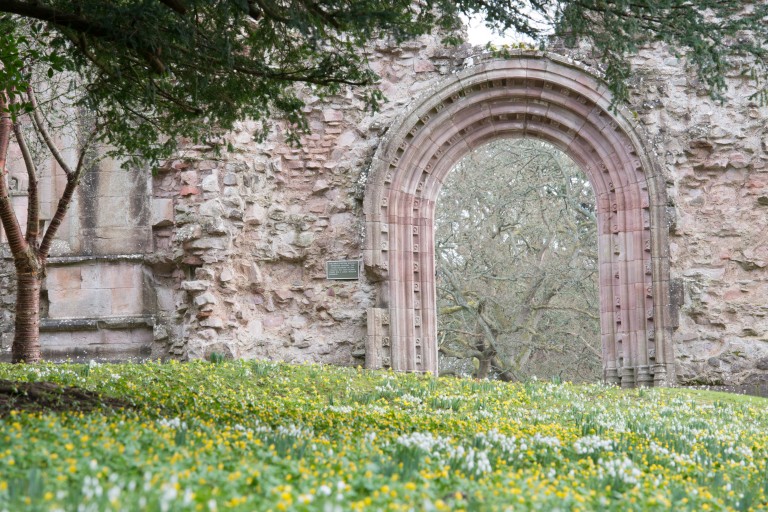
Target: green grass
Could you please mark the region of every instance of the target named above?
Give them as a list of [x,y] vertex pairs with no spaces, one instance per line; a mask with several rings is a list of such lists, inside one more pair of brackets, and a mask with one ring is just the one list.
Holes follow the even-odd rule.
[[0,365],[0,379],[53,382],[80,387],[124,400],[130,407],[89,412],[15,412],[0,420],[0,511],[86,510],[167,511],[200,510],[691,510],[760,510],[768,507],[768,417],[765,399],[702,391],[674,389],[622,390],[602,385],[577,385],[540,382],[509,384],[314,365],[291,365],[257,361],[127,364],[128,365]]

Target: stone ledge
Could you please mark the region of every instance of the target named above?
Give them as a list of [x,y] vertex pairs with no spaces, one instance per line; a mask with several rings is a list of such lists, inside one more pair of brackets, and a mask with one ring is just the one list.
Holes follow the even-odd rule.
[[155,324],[155,317],[152,315],[138,315],[136,316],[102,317],[98,318],[49,319],[41,319],[40,326],[40,332],[63,332],[77,330],[100,330],[104,329],[117,330],[121,330],[142,327],[147,327],[152,328]]
[[52,266],[94,262],[133,262],[140,263],[144,262],[146,255],[142,253],[137,254],[121,254],[99,255],[89,255],[67,256],[49,257],[47,261],[48,265]]

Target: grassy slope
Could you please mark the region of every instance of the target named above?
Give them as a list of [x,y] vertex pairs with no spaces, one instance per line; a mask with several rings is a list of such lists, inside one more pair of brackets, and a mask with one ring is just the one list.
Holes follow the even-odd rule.
[[677,390],[621,390],[600,385],[578,386],[537,382],[514,385],[319,366],[295,366],[254,361],[213,364],[198,362],[189,364],[0,366],[0,379],[47,381],[83,387],[132,402],[136,408],[102,412],[17,412],[0,420],[0,510],[118,510],[506,510],[758,510],[768,506],[766,471],[768,444],[768,402],[763,399],[703,391]]

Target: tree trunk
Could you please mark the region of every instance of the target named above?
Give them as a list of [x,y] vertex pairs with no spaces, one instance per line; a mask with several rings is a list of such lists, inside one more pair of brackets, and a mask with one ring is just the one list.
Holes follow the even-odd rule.
[[[32,230],[29,241],[24,237],[11,203],[7,180],[8,172],[7,164],[8,150],[13,125],[8,108],[10,103],[6,91],[0,91],[0,222],[5,232],[14,261],[17,278],[15,331],[12,349],[12,362],[38,363],[41,359],[41,354],[39,338],[39,312],[41,284],[45,274],[45,257],[37,251],[36,228]],[[31,162],[26,145],[21,141],[21,147],[30,175],[30,197],[37,201],[37,180],[33,169],[29,167]],[[27,210],[37,224],[37,204]]]
[[39,337],[40,309],[40,291],[43,278],[43,266],[39,264],[31,268],[27,265],[23,268],[16,267],[17,275],[17,294],[15,328],[15,334],[12,349],[12,363],[18,363],[22,362],[31,363],[41,362],[41,349]]
[[479,380],[484,380],[488,379],[490,373],[491,367],[491,359],[493,358],[483,355],[479,360],[479,366],[477,372],[476,378]]

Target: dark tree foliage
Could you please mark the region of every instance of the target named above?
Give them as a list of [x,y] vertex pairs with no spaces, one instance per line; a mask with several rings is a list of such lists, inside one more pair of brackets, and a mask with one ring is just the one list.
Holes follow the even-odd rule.
[[627,57],[648,43],[665,43],[676,56],[684,56],[714,98],[722,99],[721,92],[725,87],[725,73],[735,60],[741,61],[745,56],[748,62],[742,71],[756,84],[755,96],[763,103],[768,103],[768,88],[765,83],[768,60],[768,3],[763,0],[618,0],[570,0],[562,2],[546,2],[556,6],[554,20],[557,32],[571,42],[581,38],[591,41],[606,69],[606,79],[619,101],[627,97],[625,82],[632,72]]
[[[137,0],[111,1],[97,0],[5,1],[0,3],[0,38],[0,54],[4,68],[0,88],[12,93],[24,90],[31,64],[44,65],[50,74],[66,71],[80,77],[85,92],[82,101],[108,129],[103,131],[103,140],[117,147],[124,155],[141,155],[155,160],[170,153],[179,137],[197,140],[211,135],[212,127],[225,130],[241,119],[265,120],[269,116],[282,116],[297,129],[289,137],[306,127],[293,83],[309,84],[317,95],[335,94],[344,86],[366,86],[377,82],[361,49],[367,41],[380,37],[393,37],[397,42],[427,32],[436,25],[453,29],[456,19],[436,15],[427,8],[415,8],[409,0],[390,2],[332,2],[252,0]],[[375,108],[382,96],[374,88],[365,88],[367,102]]]

